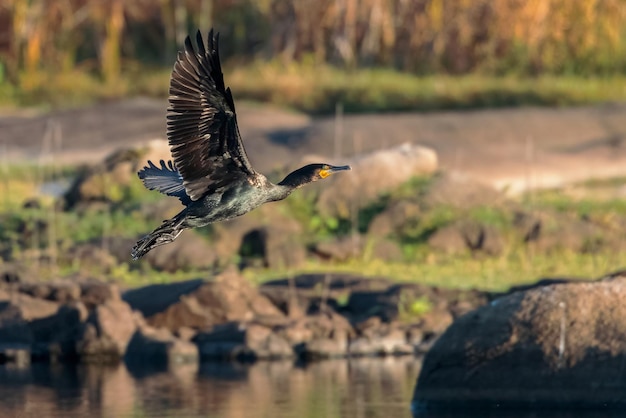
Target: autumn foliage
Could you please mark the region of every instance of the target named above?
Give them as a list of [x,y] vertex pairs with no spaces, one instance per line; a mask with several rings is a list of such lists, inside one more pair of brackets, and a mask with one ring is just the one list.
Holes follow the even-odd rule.
[[169,66],[174,53],[186,34],[198,27],[205,30],[214,25],[222,34],[224,55],[243,59],[256,58],[331,64],[349,68],[372,66],[387,67],[420,74],[444,73],[451,74],[483,73],[490,74],[570,74],[589,75],[626,72],[626,0],[217,0],[0,0],[0,76],[11,81],[23,73],[58,72],[79,68],[94,72],[107,82],[113,82],[126,70],[134,65]]

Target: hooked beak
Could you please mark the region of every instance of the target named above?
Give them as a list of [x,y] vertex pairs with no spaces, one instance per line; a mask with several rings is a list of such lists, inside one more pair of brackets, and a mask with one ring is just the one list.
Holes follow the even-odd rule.
[[348,165],[344,165],[346,166],[330,166],[329,170],[328,170],[330,173],[334,173],[340,171],[344,171],[351,170],[351,167]]
[[345,166],[332,166],[328,165],[327,168],[325,168],[319,171],[319,177],[323,179],[324,178],[326,178],[332,174],[339,171],[351,170],[351,167],[347,165]]

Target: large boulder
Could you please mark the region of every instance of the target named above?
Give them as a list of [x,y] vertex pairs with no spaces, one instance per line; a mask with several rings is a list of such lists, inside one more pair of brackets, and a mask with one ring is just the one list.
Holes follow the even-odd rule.
[[86,307],[80,302],[74,302],[61,306],[55,314],[50,316],[32,321],[28,324],[34,339],[32,346],[32,357],[38,360],[61,361],[75,360],[78,356],[76,342],[81,338],[88,315]]
[[271,327],[262,324],[251,322],[230,322],[216,327],[211,331],[198,334],[194,339],[197,345],[202,359],[238,359],[242,360],[273,359],[285,358],[295,356],[291,345],[280,335],[274,332]]
[[383,290],[368,290],[351,292],[346,308],[352,315],[355,321],[365,320],[373,316],[380,318],[384,322],[391,322],[398,321],[410,324],[419,324],[422,330],[429,334],[437,335],[442,332],[457,318],[471,310],[486,303],[488,298],[486,293],[474,290],[461,290],[441,288],[412,283],[391,285]]
[[257,259],[262,261],[263,266],[268,268],[275,269],[295,268],[301,266],[304,262],[306,258],[306,250],[301,237],[302,233],[302,227],[296,221],[289,219],[285,219],[275,224],[262,226],[251,230],[243,236],[240,252],[241,257],[246,261]]
[[81,203],[90,202],[117,202],[125,198],[126,190],[133,181],[139,182],[136,175],[137,171],[145,165],[149,159],[156,162],[162,159],[167,160],[171,158],[167,141],[163,140],[154,140],[135,147],[118,149],[106,157],[103,162],[85,169],[76,179],[64,196],[66,207],[72,208]]
[[277,279],[263,283],[259,288],[260,292],[268,298],[285,313],[292,316],[294,310],[306,313],[318,312],[321,306],[325,305],[339,309],[340,301],[346,301],[352,291],[370,291],[386,289],[392,284],[390,280],[383,278],[366,278],[343,273],[328,273],[324,274],[312,273],[310,274],[303,274],[290,278]]
[[556,284],[516,292],[498,299],[460,318],[449,327],[427,354],[415,390],[416,407],[454,407],[508,405],[542,407],[546,406],[621,405],[626,404],[626,385],[622,375],[626,357],[626,303],[626,273],[618,273],[597,281]]
[[437,155],[433,149],[413,144],[406,143],[397,147],[382,150],[360,156],[349,162],[353,171],[345,174],[333,176],[326,180],[318,198],[317,207],[320,212],[327,215],[349,218],[352,211],[368,206],[386,192],[390,191],[414,177],[434,173],[438,167]]
[[105,363],[116,362],[122,359],[126,351],[127,347],[137,328],[137,320],[129,305],[120,299],[115,298],[108,300],[102,304],[95,307],[91,312],[85,325],[83,334],[77,342],[77,352],[85,362],[101,362]]
[[176,337],[168,330],[164,328],[155,328],[150,326],[139,320],[139,326],[128,344],[124,357],[125,362],[132,366],[137,366],[150,365],[150,367],[161,366],[168,366],[176,364],[194,362],[198,362],[198,349],[196,344]]
[[157,327],[164,327],[174,332],[181,328],[208,329],[215,325],[231,321],[251,320],[257,317],[283,317],[283,313],[265,297],[261,295],[255,287],[233,270],[228,270],[211,281],[193,281],[170,285],[154,285],[126,292],[124,298],[131,306],[144,314],[149,325]]
[[[20,308],[20,306],[5,299],[4,301],[0,301],[0,341],[2,345],[8,347],[7,344],[30,344],[33,340],[33,336],[28,326],[28,321],[24,318],[24,313]],[[2,346],[0,346],[0,351],[2,351]]]

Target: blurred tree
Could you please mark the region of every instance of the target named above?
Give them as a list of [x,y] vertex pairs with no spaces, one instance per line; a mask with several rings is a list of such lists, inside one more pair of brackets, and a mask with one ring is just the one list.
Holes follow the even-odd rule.
[[0,56],[8,79],[17,84],[20,74],[35,74],[67,71],[77,66],[95,70],[108,83],[115,83],[129,62],[154,62],[171,65],[172,56],[188,33],[200,27],[203,31],[214,25],[223,35],[223,52],[247,59],[261,54],[267,58],[279,57],[285,61],[308,60],[319,63],[327,62],[352,68],[358,66],[389,66],[419,73],[445,72],[454,74],[472,72],[537,74],[544,73],[565,73],[590,74],[626,71],[626,0],[183,0],[0,0]]

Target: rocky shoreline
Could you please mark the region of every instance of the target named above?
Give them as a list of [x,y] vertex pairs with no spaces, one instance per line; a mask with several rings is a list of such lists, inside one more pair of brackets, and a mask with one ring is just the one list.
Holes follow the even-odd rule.
[[0,363],[28,364],[36,361],[56,362],[112,363],[121,361],[167,365],[184,362],[223,360],[251,361],[263,359],[314,359],[365,356],[419,355],[425,353],[437,338],[456,318],[488,301],[491,295],[477,291],[450,290],[414,284],[399,284],[383,279],[338,275],[311,274],[267,283],[258,287],[252,285],[233,268],[206,280],[202,279],[123,290],[113,283],[67,279],[50,283],[24,281],[16,272],[4,271],[0,288]]
[[595,280],[546,282],[505,295],[459,318],[443,333],[424,358],[414,394],[415,411],[485,409],[531,409],[539,411],[559,409],[598,408],[605,412],[614,408],[622,411],[626,403],[624,376],[624,366],[626,359],[626,341],[624,337],[626,308],[623,302],[626,295],[626,271],[618,271]]

